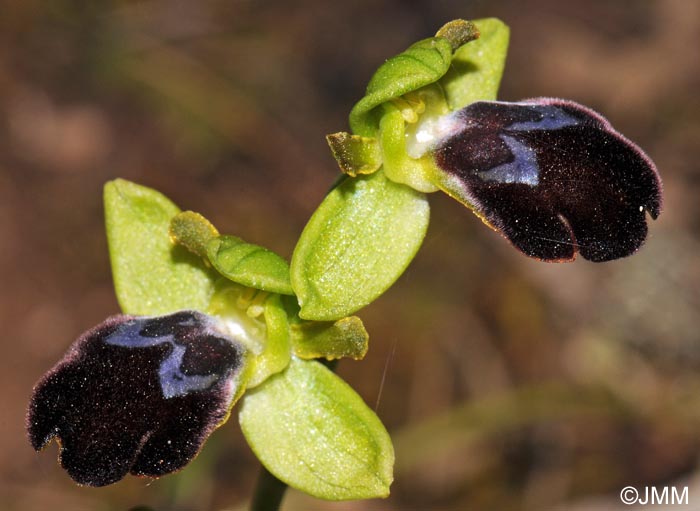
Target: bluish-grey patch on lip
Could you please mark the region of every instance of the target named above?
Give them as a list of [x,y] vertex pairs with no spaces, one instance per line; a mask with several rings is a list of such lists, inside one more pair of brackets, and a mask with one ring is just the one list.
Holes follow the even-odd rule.
[[500,135],[500,137],[507,145],[514,157],[513,161],[505,163],[484,171],[479,172],[479,177],[485,181],[489,181],[503,183],[519,183],[534,186],[539,185],[539,170],[536,152],[529,146],[521,142],[512,136],[506,135]]

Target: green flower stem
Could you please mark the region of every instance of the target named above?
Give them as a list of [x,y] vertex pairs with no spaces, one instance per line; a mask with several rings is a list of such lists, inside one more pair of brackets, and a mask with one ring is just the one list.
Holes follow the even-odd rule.
[[279,511],[283,497],[288,486],[278,479],[263,466],[261,464],[261,470],[259,474],[255,491],[251,505],[250,511]]

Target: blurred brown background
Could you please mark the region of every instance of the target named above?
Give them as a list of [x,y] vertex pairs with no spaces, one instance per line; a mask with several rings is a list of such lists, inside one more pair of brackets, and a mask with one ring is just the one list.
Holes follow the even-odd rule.
[[384,60],[454,18],[500,17],[512,27],[511,49],[500,97],[506,100],[556,95],[580,101],[604,113],[620,131],[643,146],[657,163],[665,184],[665,213],[651,226],[648,244],[635,257],[606,264],[549,265],[525,259],[457,203],[440,194],[434,195],[431,227],[425,245],[411,267],[392,290],[362,313],[373,340],[365,362],[342,362],[340,371],[378,412],[394,436],[397,452],[396,480],[388,501],[327,503],[290,491],[284,509],[375,510],[625,510],[617,495],[623,486],[690,486],[690,509],[700,509],[700,332],[700,212],[700,95],[700,2],[695,0],[581,1],[358,0],[349,2],[195,1],[86,2],[24,0],[6,3],[0,17],[0,320],[3,333],[0,363],[0,510],[125,510],[142,503],[168,511],[242,510],[251,494],[258,467],[234,419],[213,435],[199,458],[182,473],[153,481],[130,478],[106,489],[77,488],[55,462],[56,445],[36,455],[24,437],[24,410],[33,384],[60,356],[78,334],[116,312],[103,227],[101,189],[104,182],[118,176],[160,189],[184,208],[202,212],[223,231],[290,255],[300,230],[338,172],[323,138],[326,133],[347,129],[346,115],[374,70]]

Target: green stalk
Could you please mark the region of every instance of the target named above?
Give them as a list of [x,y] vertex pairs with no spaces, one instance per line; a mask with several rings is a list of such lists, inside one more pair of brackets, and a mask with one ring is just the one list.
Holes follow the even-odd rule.
[[261,470],[259,474],[251,506],[249,511],[279,511],[284,494],[287,488],[286,484],[278,479],[263,466],[261,466]]

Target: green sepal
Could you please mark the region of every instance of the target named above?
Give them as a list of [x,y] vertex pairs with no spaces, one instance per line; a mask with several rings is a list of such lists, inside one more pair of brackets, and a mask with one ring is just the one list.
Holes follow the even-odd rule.
[[429,205],[425,195],[404,185],[392,182],[381,170],[370,175],[344,179],[328,194],[306,225],[294,251],[291,264],[291,281],[301,307],[299,316],[309,320],[332,321],[348,316],[373,301],[391,286],[403,272],[417,252],[425,235],[429,219]]
[[346,132],[341,132],[337,133],[326,135],[327,142],[342,172],[355,178],[359,174],[369,174],[377,171],[380,167],[382,162],[381,157],[381,152],[377,141],[375,138],[352,135]]
[[192,211],[184,211],[176,215],[171,219],[169,227],[169,234],[172,242],[183,246],[193,253],[203,258],[207,261],[206,247],[209,241],[219,235],[217,229],[204,217],[200,214]]
[[367,87],[365,96],[354,105],[349,117],[350,127],[355,134],[367,137],[376,137],[381,112],[377,112],[376,107],[387,101],[435,82],[439,80],[448,70],[452,59],[452,47],[449,40],[439,37],[433,37],[415,43],[402,53],[389,59],[379,67],[371,79]]
[[351,358],[359,361],[367,354],[369,337],[361,319],[355,315],[332,322],[306,321],[291,324],[291,332],[292,348],[295,355],[303,359],[324,358],[330,360],[342,358]]
[[331,500],[343,500],[387,497],[393,478],[394,451],[389,435],[380,420],[347,383],[320,363],[293,358],[285,371],[272,377],[262,385],[246,393],[241,401],[239,420],[246,440],[264,466],[276,477],[290,486],[319,498]]
[[273,252],[263,247],[248,243],[234,236],[222,235],[210,240],[205,248],[209,260],[216,270],[230,280],[248,287],[265,291],[289,295],[293,294],[289,274],[289,265],[284,259]]
[[440,81],[445,93],[450,110],[454,111],[462,108],[473,102],[483,100],[495,100],[505,64],[509,40],[509,27],[496,18],[487,18],[473,21],[480,33],[479,38],[464,45],[457,49],[452,57],[452,64],[450,68]]
[[161,315],[184,309],[206,311],[214,288],[214,273],[206,268],[202,260],[183,247],[172,244],[169,234],[170,220],[180,212],[179,208],[160,192],[122,179],[118,179],[105,184],[104,195],[106,230],[116,296],[123,312],[127,314],[144,315]]

